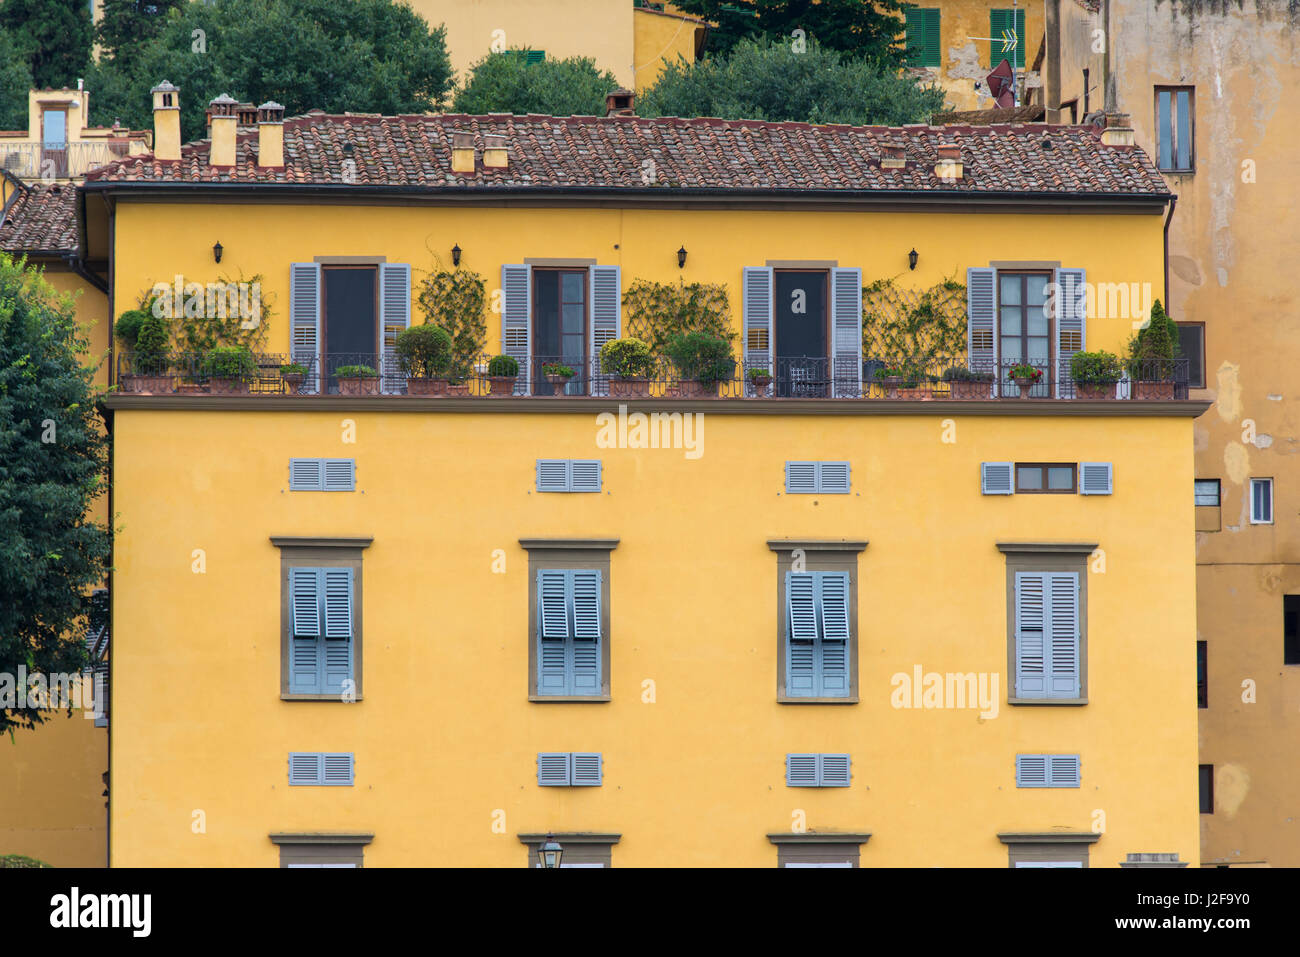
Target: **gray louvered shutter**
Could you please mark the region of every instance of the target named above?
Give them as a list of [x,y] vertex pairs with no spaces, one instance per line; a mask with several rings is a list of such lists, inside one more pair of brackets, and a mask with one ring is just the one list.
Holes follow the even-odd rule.
[[324,487],[323,470],[323,460],[308,458],[291,458],[289,464],[290,490],[298,491],[305,490],[320,490]]
[[355,459],[326,459],[322,461],[323,467],[323,491],[355,491]]
[[354,782],[354,761],[352,753],[323,753],[322,758],[323,770],[321,784],[335,786],[351,786]]
[[[989,268],[967,268],[968,363],[971,370],[989,373],[997,373],[998,351],[996,337],[996,270]],[[993,396],[997,396],[998,382],[1002,376],[995,374]]]
[[1066,573],[1051,573],[1046,575],[1049,598],[1048,611],[1048,639],[1047,646],[1049,661],[1047,676],[1049,684],[1048,697],[1078,697],[1080,689],[1078,573]]
[[1039,754],[1023,754],[1016,756],[1015,763],[1016,784],[1017,788],[1048,787],[1048,756]]
[[353,568],[325,568],[323,572],[324,609],[325,625],[323,694],[341,694],[345,691],[344,682],[352,678],[353,648]]
[[817,478],[816,485],[818,492],[824,494],[849,494],[851,490],[851,467],[849,462],[824,461],[816,463]]
[[513,358],[518,362],[520,371],[514,390],[515,394],[529,394],[533,376],[529,364],[531,353],[531,312],[532,308],[531,265],[502,265],[502,285],[503,301],[502,305],[501,352]]
[[815,696],[818,665],[815,583],[814,574],[805,572],[786,572],[786,621],[787,695],[792,696]]
[[786,461],[785,466],[785,490],[787,494],[811,494],[817,492],[817,463],[809,461]]
[[1080,759],[1078,754],[1055,754],[1046,756],[1049,787],[1078,788],[1081,782],[1080,769]]
[[1014,465],[1010,462],[982,462],[981,467],[981,489],[983,495],[1009,495],[1014,494]]
[[383,349],[381,371],[383,391],[387,393],[401,392],[404,387],[405,378],[399,367],[395,350],[397,335],[410,326],[411,306],[411,268],[409,264],[387,263],[379,265],[380,295],[380,311]]
[[288,757],[289,777],[290,786],[317,785],[322,784],[323,776],[323,753],[309,753],[291,752]]
[[605,343],[621,337],[621,271],[619,266],[592,265],[589,271],[591,313],[590,346],[591,370],[578,370],[579,381],[585,381],[591,375],[591,395],[608,395],[608,378],[600,373],[599,361],[600,351]]
[[544,752],[537,755],[538,786],[568,786],[570,782],[570,754],[566,752]]
[[1061,269],[1056,270],[1055,277],[1057,297],[1055,310],[1058,374],[1055,389],[1056,398],[1072,398],[1074,394],[1074,385],[1070,370],[1070,361],[1074,354],[1086,348],[1086,271],[1082,269]]
[[861,268],[832,268],[831,283],[832,287],[833,369],[833,396],[858,398],[862,391],[862,283]]
[[291,268],[290,295],[290,317],[291,337],[290,348],[292,361],[307,367],[309,371],[301,389],[305,394],[318,392],[321,372],[319,346],[320,338],[321,266],[317,263],[292,263]]
[[1047,696],[1045,627],[1047,591],[1046,575],[1042,573],[1017,572],[1015,576],[1016,698],[1041,698]]
[[817,787],[818,779],[817,767],[818,763],[818,755],[811,753],[788,753],[786,757],[786,784],[790,787]]
[[536,464],[536,491],[541,492],[565,492],[569,490],[569,482],[570,470],[568,460],[551,460],[537,459]]
[[851,769],[851,758],[849,754],[835,754],[827,753],[818,755],[818,785],[822,787],[850,787]]
[[596,569],[583,569],[571,571],[573,622],[572,660],[570,694],[595,695],[601,693],[601,612],[602,572]]
[[843,572],[815,572],[819,610],[822,625],[815,656],[815,694],[826,697],[845,696],[849,694],[850,615],[849,602],[849,575]]
[[848,642],[850,636],[849,625],[849,575],[845,572],[823,572],[817,574],[820,593],[823,625],[823,639],[830,641]]
[[580,752],[571,754],[571,786],[601,786],[603,777],[602,758],[601,753],[585,753]]
[[1113,475],[1112,464],[1108,462],[1082,462],[1080,466],[1080,478],[1079,485],[1080,493],[1086,495],[1110,495],[1113,491]]
[[602,466],[601,460],[568,460],[568,491],[573,492],[601,492]]
[[556,569],[544,569],[537,572],[538,670],[538,694],[565,695],[568,687],[568,670],[566,665],[569,645],[568,608],[568,572]]
[[291,621],[289,692],[294,693],[321,693],[321,673],[324,655],[320,610],[321,571],[315,568],[290,568],[289,573]]
[[747,376],[752,369],[767,369],[774,377],[778,372],[773,368],[774,274],[772,267],[743,267],[742,274],[743,302],[742,306],[744,341],[744,367],[742,374],[746,383],[746,394],[755,395],[755,387]]

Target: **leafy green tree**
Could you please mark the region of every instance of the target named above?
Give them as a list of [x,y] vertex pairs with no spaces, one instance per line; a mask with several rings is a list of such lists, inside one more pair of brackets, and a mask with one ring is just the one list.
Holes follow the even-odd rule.
[[513,49],[490,54],[473,65],[463,88],[457,91],[453,107],[455,111],[473,114],[500,112],[519,114],[535,113],[558,116],[585,115],[604,115],[606,94],[619,87],[612,73],[598,71],[592,58],[574,57],[562,60],[551,58],[529,63],[526,49]]
[[12,38],[6,30],[0,30],[0,130],[26,130],[28,121],[28,93],[33,84],[30,67],[26,59],[19,54]]
[[[19,668],[47,675],[76,672],[88,663],[83,640],[90,609],[88,590],[104,583],[110,555],[110,529],[94,522],[88,509],[108,485],[108,439],[95,414],[96,390],[89,341],[76,319],[72,298],[54,292],[39,272],[0,252],[0,677],[13,691]],[[46,716],[29,701],[20,709],[15,695],[11,708],[0,700],[0,733],[43,723]]]
[[817,42],[824,48],[883,63],[900,63],[901,51],[896,48],[903,35],[903,0],[740,0],[674,0],[674,7],[718,25],[707,34],[707,51],[711,54],[729,54],[741,40],[767,40],[790,45],[800,40]]
[[318,108],[328,112],[418,113],[442,108],[451,86],[452,71],[445,45],[445,27],[432,28],[406,4],[383,0],[222,0],[214,5],[192,0],[171,11],[158,35],[141,46],[136,57],[105,58],[89,75],[93,83],[92,113],[107,123],[116,118],[133,128],[149,128],[152,122],[150,88],[166,78],[181,88],[182,136],[186,141],[206,136],[204,109],[221,92],[255,104],[276,99],[290,116]]
[[84,0],[3,0],[0,4],[0,28],[9,31],[20,57],[29,65],[36,86],[43,88],[74,87],[77,79],[83,76],[90,61],[93,31],[88,2]]
[[654,85],[639,96],[637,110],[641,116],[707,117],[863,125],[897,125],[927,121],[932,113],[943,106],[944,95],[937,87],[922,87],[893,68],[863,59],[850,59],[811,43],[804,52],[796,52],[787,44],[741,40],[729,56],[687,64],[681,61],[666,68]]
[[95,34],[101,57],[116,60],[131,59],[138,55],[141,49],[161,33],[171,12],[184,6],[186,0],[100,0],[102,12]]

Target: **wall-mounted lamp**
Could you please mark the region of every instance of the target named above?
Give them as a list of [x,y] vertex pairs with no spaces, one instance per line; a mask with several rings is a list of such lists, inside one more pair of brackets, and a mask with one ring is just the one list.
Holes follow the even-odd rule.
[[218,241],[213,247],[214,258],[216,263],[220,263],[222,258],[223,250],[222,244]]
[[687,256],[687,251],[683,245],[677,252],[677,256],[679,268],[684,268]]
[[919,257],[917,252],[914,247],[908,254],[909,266],[910,270],[915,270]]
[[453,263],[454,266],[459,266],[462,251],[458,244],[453,246],[451,251]]

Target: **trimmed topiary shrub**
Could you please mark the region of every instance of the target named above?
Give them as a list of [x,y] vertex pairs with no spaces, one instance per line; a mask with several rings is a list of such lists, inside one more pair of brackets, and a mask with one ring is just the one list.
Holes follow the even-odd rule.
[[409,377],[433,379],[444,376],[451,366],[453,342],[451,335],[444,329],[429,322],[400,331],[396,337],[395,352],[402,372]]

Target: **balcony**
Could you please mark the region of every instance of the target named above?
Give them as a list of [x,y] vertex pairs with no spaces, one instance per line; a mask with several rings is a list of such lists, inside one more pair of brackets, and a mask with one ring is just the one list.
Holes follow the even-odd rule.
[[[1187,400],[1189,359],[1159,360],[1130,365],[1124,377],[1115,383],[1084,385],[1071,380],[1067,361],[1055,370],[1047,364],[1036,364],[1037,378],[1016,379],[1010,374],[1019,363],[968,363],[964,357],[924,364],[865,359],[860,364],[817,357],[778,360],[772,367],[739,363],[730,377],[711,384],[682,378],[670,361],[659,359],[648,377],[624,380],[600,372],[598,360],[588,362],[568,357],[537,357],[521,363],[518,376],[493,379],[487,372],[490,356],[482,354],[440,379],[410,384],[392,355],[367,353],[332,354],[319,364],[316,359],[269,353],[253,354],[254,369],[232,379],[207,376],[202,354],[177,353],[144,364],[130,353],[118,353],[116,379],[120,392],[156,394],[267,395],[416,395],[454,397],[579,398],[650,399],[745,399],[795,402],[814,399],[934,401]],[[374,374],[360,379],[338,374],[360,365]],[[572,377],[547,375],[548,365],[573,369]],[[299,375],[280,371],[292,361],[305,370]]]
[[46,179],[65,179],[81,177],[91,170],[129,156],[129,141],[71,142],[55,149],[35,142],[6,142],[0,139],[0,167],[26,181]]

